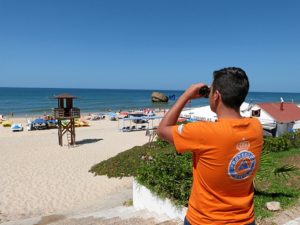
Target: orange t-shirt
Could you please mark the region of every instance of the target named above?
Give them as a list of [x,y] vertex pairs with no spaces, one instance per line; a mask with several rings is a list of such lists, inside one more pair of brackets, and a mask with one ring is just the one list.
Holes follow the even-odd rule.
[[245,118],[241,119],[221,119],[216,122],[196,122],[173,127],[173,137],[176,148],[178,152],[193,151],[193,185],[188,207],[187,218],[192,225],[216,224],[221,225],[225,224],[240,225],[249,224],[254,221],[254,204],[253,200],[254,196],[253,181],[254,177],[259,166],[263,144],[263,130],[259,120],[252,118]]

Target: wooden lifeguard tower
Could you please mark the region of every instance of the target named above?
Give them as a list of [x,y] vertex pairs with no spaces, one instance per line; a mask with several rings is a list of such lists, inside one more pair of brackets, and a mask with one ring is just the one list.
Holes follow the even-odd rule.
[[[53,109],[54,113],[54,117],[58,120],[58,133],[59,145],[63,147],[63,136],[66,132],[67,134],[68,144],[70,145],[74,145],[75,143],[75,118],[80,118],[80,109],[78,108],[74,108],[73,105],[73,99],[74,99],[78,98],[69,94],[65,93],[55,97],[58,101],[58,107]],[[69,121],[66,124],[65,121]]]

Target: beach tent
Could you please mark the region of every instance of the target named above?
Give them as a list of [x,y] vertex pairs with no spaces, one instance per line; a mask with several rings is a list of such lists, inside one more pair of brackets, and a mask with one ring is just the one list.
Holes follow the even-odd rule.
[[[183,110],[180,116],[184,118],[190,118],[194,120],[205,121],[216,121],[217,119],[217,115],[213,112],[211,111],[210,106],[204,106],[200,107]],[[245,102],[243,102],[240,108],[240,112],[243,117],[252,117],[253,111],[258,109],[257,105]],[[260,118],[259,118],[262,124],[273,124],[274,120],[264,112],[262,112]]]
[[128,114],[128,117],[127,118],[131,119],[134,123],[139,124],[148,123],[148,119],[144,119],[147,118],[148,118],[150,117],[142,113],[134,113],[132,114]]
[[194,121],[196,120],[203,121],[214,121],[217,119],[217,115],[213,112],[211,111],[210,106],[204,106],[200,107],[189,109],[184,110],[181,112],[180,117],[191,119]]
[[[153,122],[153,121],[157,119],[159,120],[163,118],[164,117],[158,116],[142,116],[138,117],[133,117],[123,118],[123,127],[119,130],[126,131],[133,131],[149,129],[154,129]],[[142,124],[140,127],[135,126],[137,125],[131,126],[132,121],[133,122],[136,121],[137,120],[147,121],[147,126]],[[150,119],[151,123],[148,122]]]

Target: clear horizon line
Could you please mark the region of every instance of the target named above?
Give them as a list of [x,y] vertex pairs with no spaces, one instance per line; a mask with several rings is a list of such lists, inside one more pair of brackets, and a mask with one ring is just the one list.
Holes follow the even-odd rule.
[[[0,86],[0,88],[16,88],[31,89],[29,88],[36,89],[73,89],[92,90],[127,90],[146,91],[184,91],[186,90],[180,89],[144,89],[126,88],[96,88],[78,87],[29,87],[13,86],[15,87],[9,86]],[[249,91],[249,93],[287,93],[296,94],[300,93],[300,92],[287,92],[279,91],[281,92],[275,91]]]

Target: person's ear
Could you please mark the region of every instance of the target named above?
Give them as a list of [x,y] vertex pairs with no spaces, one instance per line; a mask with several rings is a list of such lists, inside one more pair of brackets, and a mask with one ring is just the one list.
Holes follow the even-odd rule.
[[219,91],[217,89],[213,94],[213,99],[216,101],[220,99],[221,97],[221,95]]
[[217,89],[214,94],[214,100],[217,106],[220,102],[222,102],[222,95],[221,94]]

